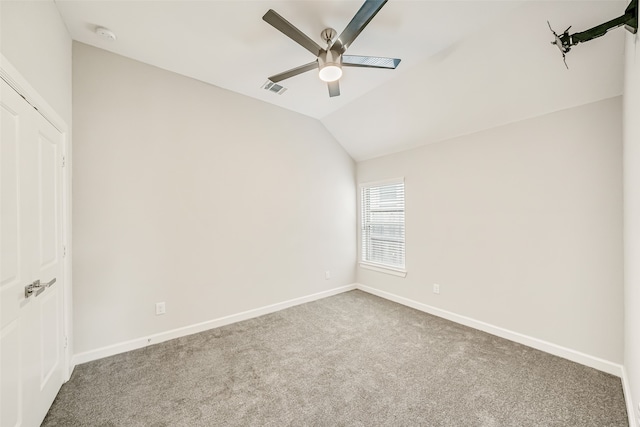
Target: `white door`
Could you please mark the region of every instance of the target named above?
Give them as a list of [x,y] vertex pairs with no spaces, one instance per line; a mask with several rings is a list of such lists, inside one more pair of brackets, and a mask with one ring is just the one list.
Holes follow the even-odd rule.
[[[0,103],[1,161],[1,214],[0,237],[1,243],[0,294],[0,426],[39,426],[63,382],[63,329],[62,178],[63,137],[59,132],[5,82],[0,79],[1,89]],[[25,293],[25,287],[35,282],[29,297]]]

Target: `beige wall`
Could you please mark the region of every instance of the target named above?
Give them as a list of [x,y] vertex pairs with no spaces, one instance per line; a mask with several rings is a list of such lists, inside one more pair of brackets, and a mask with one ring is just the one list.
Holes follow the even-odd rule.
[[[355,163],[317,121],[280,108],[79,43],[74,43],[73,55],[74,125],[74,327],[77,353],[253,309],[353,283],[355,278]],[[155,316],[155,302],[166,301],[166,315]],[[324,280],[326,270],[331,272],[331,280]]]
[[0,5],[0,51],[33,87],[53,108],[71,128],[71,89],[72,49],[71,39],[53,1],[49,0],[32,1],[28,0],[18,1],[1,0]]
[[624,356],[626,372],[631,393],[628,404],[634,411],[636,419],[640,422],[640,46],[639,36],[627,33],[626,40],[626,58],[624,104],[624,202],[625,282],[625,349]]
[[[404,176],[406,196],[406,256],[407,278],[401,278],[361,268],[357,271],[358,282],[368,286],[463,316],[616,363],[622,363],[623,344],[621,118],[621,99],[617,97],[404,152],[358,163],[358,183]],[[438,296],[432,292],[433,283],[439,283],[441,292]]]

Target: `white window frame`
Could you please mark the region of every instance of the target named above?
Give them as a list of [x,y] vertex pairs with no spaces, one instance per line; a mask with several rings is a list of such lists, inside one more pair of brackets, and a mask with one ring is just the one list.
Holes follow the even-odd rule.
[[363,268],[401,277],[406,277],[407,272],[406,269],[406,197],[403,201],[403,224],[405,235],[403,243],[403,265],[392,265],[373,261],[365,259],[366,254],[364,252],[366,235],[365,230],[364,194],[365,190],[369,188],[401,183],[404,188],[404,177],[380,181],[368,182],[359,184],[359,237],[358,241],[359,247],[358,251],[359,255],[359,265]]

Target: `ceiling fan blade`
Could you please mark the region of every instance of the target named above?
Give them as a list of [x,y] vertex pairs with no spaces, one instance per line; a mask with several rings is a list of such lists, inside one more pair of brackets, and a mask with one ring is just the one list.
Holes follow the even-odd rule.
[[342,55],[342,66],[363,67],[393,69],[397,67],[401,60],[396,58],[376,57],[367,56],[347,55]]
[[286,71],[275,75],[268,78],[270,81],[275,83],[303,73],[314,69],[318,69],[318,64],[317,60],[310,63],[296,67],[292,69]]
[[288,21],[273,10],[269,9],[262,19],[309,51],[317,57],[324,49],[294,26]]
[[344,53],[349,46],[385,4],[389,0],[366,0],[347,26],[333,44],[330,49],[336,52]]
[[337,80],[332,82],[328,82],[329,96],[332,97],[339,96],[340,94],[339,81]]

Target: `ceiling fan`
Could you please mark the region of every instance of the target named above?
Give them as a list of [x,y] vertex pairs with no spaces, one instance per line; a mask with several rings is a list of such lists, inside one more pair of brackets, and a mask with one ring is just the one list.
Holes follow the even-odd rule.
[[394,69],[399,65],[401,59],[393,58],[348,55],[344,55],[347,49],[388,0],[366,0],[341,34],[336,38],[337,32],[331,28],[324,29],[321,33],[321,37],[327,44],[326,50],[277,13],[271,9],[263,16],[263,20],[271,25],[316,56],[314,61],[272,76],[267,79],[271,82],[275,83],[314,69],[319,69],[319,78],[327,83],[330,97],[340,96],[339,80],[342,75],[342,66]]

